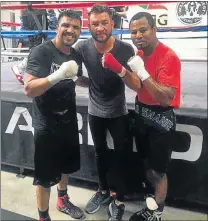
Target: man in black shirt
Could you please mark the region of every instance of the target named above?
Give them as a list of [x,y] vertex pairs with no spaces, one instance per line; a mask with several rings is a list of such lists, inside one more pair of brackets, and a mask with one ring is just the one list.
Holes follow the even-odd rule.
[[110,8],[112,12],[113,15],[112,18],[114,22],[114,28],[117,29],[121,29],[122,22],[122,18],[126,18],[126,7],[122,6],[117,6],[119,7],[114,7]]
[[33,124],[35,131],[34,135],[35,151],[34,163],[35,165],[35,175],[33,184],[36,185],[37,202],[40,220],[51,220],[48,212],[50,193],[50,187],[58,183],[57,189],[58,193],[57,208],[60,211],[70,215],[73,218],[79,219],[83,216],[83,212],[71,203],[67,193],[68,175],[80,169],[80,153],[78,129],[76,113],[75,90],[75,77],[79,74],[81,66],[81,60],[77,52],[71,46],[79,39],[81,28],[81,18],[73,11],[70,10],[60,13],[56,30],[57,34],[53,40],[45,42],[32,50],[28,58],[28,62],[26,72],[24,89],[26,95],[33,98]]
[[[115,152],[114,164],[113,165],[115,172],[114,177],[116,193],[116,198],[109,206],[110,220],[122,220],[125,206],[123,202],[124,198],[125,184],[123,175],[128,158],[128,111],[126,105],[124,80],[130,81],[138,76],[134,73],[128,71],[129,74],[127,78],[124,75],[110,60],[110,62],[114,68],[111,69],[103,68],[102,59],[104,53],[108,52],[118,60],[125,68],[130,70],[127,63],[130,57],[134,56],[134,51],[131,45],[114,38],[112,32],[114,25],[111,12],[108,7],[101,5],[95,5],[88,14],[89,27],[92,37],[84,41],[78,42],[75,48],[81,56],[88,72],[89,78],[89,100],[88,104],[89,122],[90,127],[95,148],[95,153],[99,182],[99,189],[88,202],[85,209],[87,213],[94,213],[99,210],[102,204],[110,201],[111,200],[108,181],[107,177],[108,171],[112,172],[113,168],[108,166],[109,158],[106,134],[108,129],[113,139]],[[78,83],[82,86],[83,81]]]
[[[29,31],[33,30],[37,30],[41,31],[42,29],[44,30],[48,30],[48,26],[47,13],[46,9],[36,9],[30,10],[29,8],[24,10],[21,13],[21,18],[22,24],[21,30],[29,30]],[[26,56],[21,62],[16,65],[12,66],[11,68],[14,74],[18,81],[22,84],[24,84],[24,76],[26,69],[28,59]],[[29,36],[27,40],[29,49],[31,49],[36,46],[42,43],[42,42],[46,40],[46,35],[41,32],[40,32],[33,36]],[[44,0],[42,3],[41,1],[37,2],[36,1],[30,2],[21,2],[24,4],[28,4],[28,7],[32,6],[32,5],[44,3]],[[40,25],[41,27],[38,26]]]

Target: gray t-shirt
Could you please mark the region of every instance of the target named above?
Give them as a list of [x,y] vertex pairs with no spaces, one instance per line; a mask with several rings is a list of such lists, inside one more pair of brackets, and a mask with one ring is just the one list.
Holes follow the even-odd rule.
[[[95,116],[106,118],[113,118],[125,115],[129,112],[128,111],[126,106],[125,91],[125,85],[122,79],[118,75],[118,74],[113,72],[108,69],[103,67],[101,63],[102,53],[98,52],[94,45],[94,39],[90,38],[83,41],[78,42],[75,48],[81,56],[87,70],[90,82],[89,89],[89,94],[88,113]],[[115,39],[114,47],[110,52],[124,67],[130,70],[127,63],[130,57],[134,56],[134,50],[130,44],[121,41],[117,39]]]

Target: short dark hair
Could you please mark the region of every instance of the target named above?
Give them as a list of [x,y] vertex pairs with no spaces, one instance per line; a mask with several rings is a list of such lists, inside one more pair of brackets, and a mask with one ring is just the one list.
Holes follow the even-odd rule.
[[88,14],[88,20],[90,16],[90,15],[94,13],[97,14],[103,13],[107,13],[110,17],[112,20],[112,12],[110,8],[106,5],[102,4],[95,4],[91,9]]
[[58,17],[58,24],[60,20],[60,19],[65,16],[68,17],[72,18],[73,19],[78,19],[79,20],[81,25],[82,25],[82,21],[80,16],[77,12],[76,14],[76,11],[72,10],[65,10],[61,12]]
[[129,23],[129,25],[134,21],[144,17],[147,19],[148,23],[152,28],[156,26],[155,21],[150,13],[144,12],[138,12],[138,13],[134,15],[131,19]]

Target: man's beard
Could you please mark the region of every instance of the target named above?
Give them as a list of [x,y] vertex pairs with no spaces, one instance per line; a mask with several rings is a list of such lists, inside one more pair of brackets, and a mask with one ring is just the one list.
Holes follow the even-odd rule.
[[144,45],[142,44],[135,43],[137,42],[134,40],[132,40],[133,44],[135,45],[137,49],[143,49],[144,47]]
[[97,35],[95,35],[90,31],[93,39],[96,41],[100,43],[104,43],[108,41],[112,35],[112,33],[108,34],[106,38],[104,40],[100,40],[95,36]]

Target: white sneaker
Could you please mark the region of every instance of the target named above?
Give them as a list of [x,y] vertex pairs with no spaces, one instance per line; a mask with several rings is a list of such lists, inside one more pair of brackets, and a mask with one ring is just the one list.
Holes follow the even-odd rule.
[[24,85],[24,83],[22,73],[21,73],[19,68],[18,65],[15,65],[11,67],[11,69],[13,72],[15,76],[20,83]]

